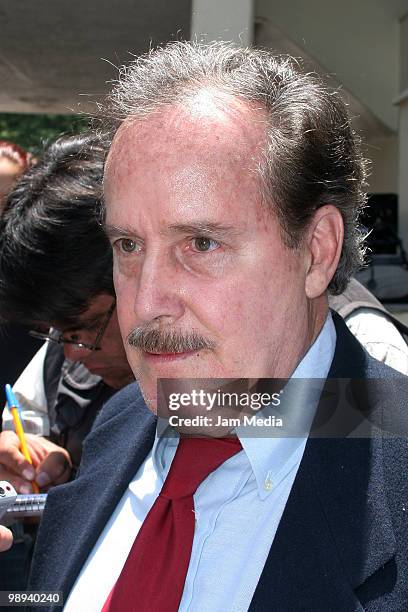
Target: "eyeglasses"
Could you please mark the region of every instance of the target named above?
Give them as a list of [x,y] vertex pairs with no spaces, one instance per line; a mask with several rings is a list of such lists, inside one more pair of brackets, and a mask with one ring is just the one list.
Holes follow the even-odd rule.
[[63,333],[51,327],[48,333],[43,333],[35,331],[36,330],[29,331],[29,335],[35,338],[48,341],[62,345],[67,344],[75,346],[76,348],[85,349],[92,351],[96,351],[101,350],[100,344],[108,326],[116,306],[116,301],[115,299],[105,316],[96,337],[95,342],[91,344],[67,338],[64,338]]

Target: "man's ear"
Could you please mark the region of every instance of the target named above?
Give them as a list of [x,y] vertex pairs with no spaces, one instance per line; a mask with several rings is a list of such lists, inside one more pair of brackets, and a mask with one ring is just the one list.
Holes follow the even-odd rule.
[[344,232],[344,228],[342,216],[339,210],[333,205],[325,205],[316,211],[308,228],[307,233],[307,244],[305,245],[309,252],[308,267],[305,283],[305,291],[308,298],[311,299],[317,298],[325,292],[337,268],[341,253],[343,242]]

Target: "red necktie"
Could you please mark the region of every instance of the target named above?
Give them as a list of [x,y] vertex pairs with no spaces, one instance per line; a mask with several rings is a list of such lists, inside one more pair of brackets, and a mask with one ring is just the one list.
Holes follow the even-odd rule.
[[225,461],[241,450],[241,444],[237,438],[187,438],[181,437],[170,470],[159,495],[148,514],[140,529],[120,575],[101,612],[176,612],[181,599],[190,559],[195,526],[193,494],[204,479]]

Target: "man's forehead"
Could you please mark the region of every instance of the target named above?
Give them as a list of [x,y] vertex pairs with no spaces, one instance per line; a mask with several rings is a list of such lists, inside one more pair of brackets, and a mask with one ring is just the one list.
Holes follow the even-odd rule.
[[103,318],[112,304],[114,297],[108,294],[101,293],[91,299],[84,310],[77,316],[76,321],[69,325],[59,322],[51,322],[48,326],[55,327],[61,331],[65,331],[67,332],[76,330],[80,328],[87,328],[100,323]]
[[142,119],[131,117],[122,124],[114,138],[108,157],[106,167],[107,173],[111,172],[116,164],[127,165],[137,159],[157,156],[166,148],[169,154],[175,149],[180,153],[184,151],[192,156],[214,155],[248,159],[248,155],[252,158],[259,157],[266,137],[266,120],[264,112],[257,108],[228,95],[217,93],[207,90],[202,90],[181,103],[167,106]]
[[252,200],[257,208],[260,201],[260,179],[257,171],[264,148],[265,132],[265,117],[258,118],[255,111],[242,103],[234,101],[230,106],[202,96],[190,101],[189,105],[169,107],[142,120],[129,119],[120,128],[113,142],[105,170],[104,195],[106,206],[106,221],[108,226],[121,226],[139,222],[142,217],[168,224],[187,224],[203,217],[212,222],[229,225],[238,212],[238,208],[249,207]]

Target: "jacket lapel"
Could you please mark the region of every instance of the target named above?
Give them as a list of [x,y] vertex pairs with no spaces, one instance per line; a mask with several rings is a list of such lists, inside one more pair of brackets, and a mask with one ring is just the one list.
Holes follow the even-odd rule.
[[[364,610],[357,596],[360,587],[376,572],[387,571],[384,567],[395,554],[395,538],[385,491],[383,472],[382,438],[378,436],[372,437],[348,439],[344,437],[322,438],[309,438],[302,461],[266,563],[251,604],[250,611],[270,609],[285,612],[311,611],[318,612],[355,612]],[[341,321],[334,317],[338,339],[335,355],[329,377],[367,379],[370,374],[369,358]],[[371,397],[369,385],[365,399],[375,409],[378,405],[378,397]]]
[[[102,530],[124,492],[151,448],[154,440],[156,420],[146,407],[141,396],[135,401],[134,397],[137,392],[136,384],[127,388],[133,391],[131,404],[120,394],[123,410],[116,399],[111,400],[114,416],[97,426],[88,437],[84,445],[84,460],[81,466],[81,477],[50,492],[47,501],[47,509],[40,527],[39,544],[36,548],[33,563],[33,573],[29,582],[39,588],[38,581],[41,580],[41,589],[61,590],[65,600]],[[40,571],[40,577],[37,581],[36,570]],[[59,516],[63,520],[59,522],[54,519]],[[46,544],[52,541],[52,547]],[[93,467],[88,471],[88,464]],[[62,566],[65,572],[60,572]]]

